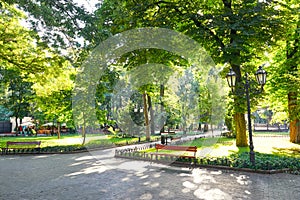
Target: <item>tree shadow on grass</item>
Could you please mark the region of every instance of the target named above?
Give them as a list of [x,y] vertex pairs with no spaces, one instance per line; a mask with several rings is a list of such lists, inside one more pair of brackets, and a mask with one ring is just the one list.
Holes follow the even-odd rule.
[[249,152],[249,150],[250,152],[249,147],[236,147],[238,148],[238,152],[236,153],[242,153]]
[[237,154],[241,154],[248,153],[250,151],[249,148],[250,147],[236,147],[238,148],[237,152],[236,150],[229,150],[230,155]]
[[271,153],[278,156],[282,156],[295,157],[300,158],[300,147],[298,148],[293,147],[291,148],[278,148],[274,147],[273,149],[275,150]]

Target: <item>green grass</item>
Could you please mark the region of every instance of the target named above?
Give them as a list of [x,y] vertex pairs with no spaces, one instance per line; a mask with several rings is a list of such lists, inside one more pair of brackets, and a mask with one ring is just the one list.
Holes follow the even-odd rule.
[[[300,145],[289,142],[289,137],[253,137],[254,151],[265,154],[271,154],[280,156],[284,156],[295,157],[300,158]],[[196,141],[190,144],[197,146],[200,151],[205,149],[208,150],[207,156],[228,156],[231,154],[238,153],[249,152],[249,147],[236,147],[235,139],[231,138],[219,138],[217,141],[211,138],[203,138]]]
[[61,139],[57,139],[57,136],[48,136],[36,137],[32,136],[26,137],[21,136],[13,137],[1,137],[0,140],[0,147],[5,147],[7,141],[42,141],[41,146],[41,147],[54,146],[60,146],[73,145],[77,145],[82,143],[81,136],[77,135],[64,135],[66,136],[61,136]]
[[[201,156],[220,157],[224,156],[228,156],[232,154],[240,153],[249,152],[249,147],[236,147],[236,143],[234,138],[220,138],[202,138],[189,142],[182,144],[182,146],[198,146],[198,152]],[[289,137],[253,137],[254,151],[264,154],[271,154],[277,156],[286,156],[291,157],[300,158],[300,145],[289,142]],[[150,153],[156,151],[154,147],[150,149],[144,151]],[[172,153],[171,151],[165,151],[159,150],[166,153]]]
[[[77,134],[72,134],[74,135],[62,135],[60,139],[57,139],[57,136],[42,136],[36,137],[32,136],[26,137],[21,136],[13,137],[0,137],[0,147],[6,147],[6,142],[9,141],[42,141],[41,146],[42,148],[45,147],[63,146],[80,145],[82,144],[83,140],[82,136]],[[138,138],[126,138],[109,135],[97,134],[87,134],[86,141],[86,146],[100,146],[105,145],[105,146],[114,144],[117,145],[122,145],[131,144],[137,142],[138,142]],[[141,137],[141,142],[146,141],[146,137]],[[157,136],[153,136],[150,140],[156,140]]]
[[[228,156],[232,154],[237,153],[249,152],[249,147],[236,147],[235,138],[216,138],[202,138],[188,142],[182,145],[189,146],[197,146],[199,153],[206,152],[204,156]],[[272,154],[278,156],[287,156],[300,158],[300,145],[289,142],[289,137],[253,137],[254,149],[255,153],[256,152],[267,154]],[[46,147],[80,145],[82,144],[82,139],[81,135],[75,134],[71,135],[62,135],[61,139],[57,139],[57,136],[24,137],[20,136],[16,137],[0,137],[0,147],[5,147],[7,141],[42,141],[41,148]],[[111,135],[93,134],[87,134],[86,145],[88,147],[107,145],[122,145],[131,144],[137,142],[138,138],[134,137],[130,138],[129,137],[125,138]],[[266,135],[273,135],[273,132],[259,132],[259,135],[265,136]],[[159,140],[161,138],[158,136],[154,136],[150,138],[153,141]],[[157,150],[153,149],[146,150],[146,152],[154,152]],[[146,140],[145,136],[141,138],[141,142]]]
[[254,132],[253,135],[256,136],[289,136],[289,132]]
[[[235,138],[203,138],[199,139],[189,142],[182,144],[185,146],[197,146],[198,148],[197,156],[198,158],[195,162],[202,164],[215,165],[220,165],[238,168],[248,168],[258,170],[268,170],[289,169],[289,172],[295,174],[300,174],[300,144],[296,144],[289,142],[289,137],[253,137],[254,148],[255,154],[255,165],[252,164],[249,159],[249,147],[236,147]],[[175,151],[167,151],[159,150],[159,152],[174,154],[177,152]],[[154,148],[144,151],[150,153],[157,151]]]

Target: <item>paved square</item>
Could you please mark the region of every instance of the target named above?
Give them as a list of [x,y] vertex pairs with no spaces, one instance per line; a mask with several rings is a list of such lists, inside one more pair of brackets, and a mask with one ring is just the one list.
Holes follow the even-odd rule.
[[243,199],[255,199],[259,200],[264,199],[292,199],[290,200],[299,199],[300,195],[300,176],[288,174],[280,174],[270,175],[230,171],[224,171],[209,169],[187,169],[172,167],[140,161],[135,161],[124,159],[117,159],[113,157],[113,150],[92,151],[88,153],[53,155],[19,156],[0,156],[0,174],[1,180],[0,195],[0,199],[10,200],[21,199],[39,199],[43,200],[66,199],[95,199],[108,200],[123,199],[121,200],[152,199],[205,199],[209,200],[222,199],[230,200]]

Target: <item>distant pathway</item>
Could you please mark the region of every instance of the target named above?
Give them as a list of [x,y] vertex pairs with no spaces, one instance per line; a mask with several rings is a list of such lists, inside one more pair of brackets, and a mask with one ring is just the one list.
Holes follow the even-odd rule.
[[146,200],[179,199],[205,199],[209,200],[220,199],[231,200],[244,199],[295,200],[300,198],[300,176],[285,174],[267,175],[241,172],[200,169],[184,169],[172,167],[141,161],[135,161],[124,159],[117,159],[113,157],[114,149],[93,151],[87,153],[52,155],[22,156],[0,156],[0,200],[20,200],[24,199],[57,200],[97,199],[102,200],[131,200],[142,199]]

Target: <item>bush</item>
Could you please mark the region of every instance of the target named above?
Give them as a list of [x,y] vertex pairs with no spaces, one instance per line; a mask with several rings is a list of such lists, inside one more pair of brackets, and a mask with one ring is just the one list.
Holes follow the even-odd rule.
[[[300,170],[300,159],[291,157],[275,156],[277,155],[268,154],[256,153],[255,156],[255,165],[252,165],[249,160],[249,153],[245,152],[244,153],[234,154],[230,155],[229,158],[233,166],[240,168],[260,169],[261,170],[274,170],[285,169]],[[227,163],[224,160],[223,163]]]
[[63,152],[71,152],[83,150],[86,150],[86,147],[81,145],[72,145],[70,146],[53,146],[45,147],[41,148],[41,152],[48,152],[50,153],[55,152],[53,153],[58,152],[56,153]]

